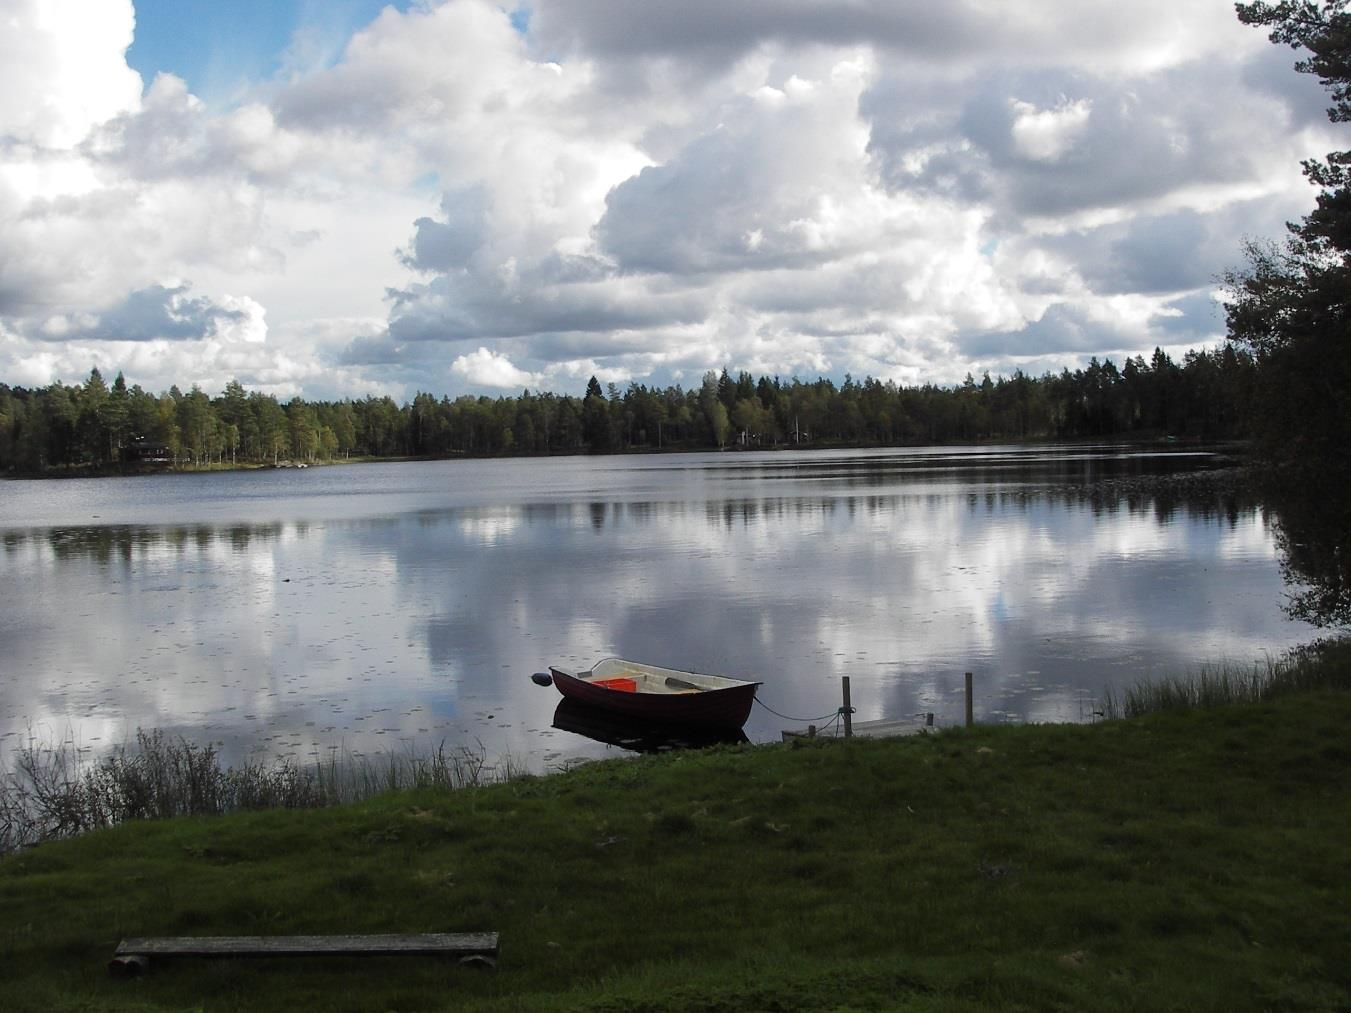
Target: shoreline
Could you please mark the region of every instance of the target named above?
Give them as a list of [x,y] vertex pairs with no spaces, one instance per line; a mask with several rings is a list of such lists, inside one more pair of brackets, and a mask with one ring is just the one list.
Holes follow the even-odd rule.
[[[900,1008],[1247,1008],[1256,996],[1292,1009],[1339,1009],[1351,1000],[1351,980],[1340,948],[1351,933],[1351,879],[1339,831],[1351,818],[1351,753],[1344,740],[1351,695],[1345,688],[1300,691],[1275,699],[1081,725],[989,726],[894,739],[819,740],[592,763],[561,774],[451,791],[427,787],[319,810],[251,812],[135,822],[0,858],[9,929],[0,930],[0,999],[10,1008],[446,1008],[472,1011],[769,1009]],[[102,971],[121,937],[493,931],[501,934],[501,965],[484,976],[436,960],[256,962],[247,969],[198,959],[174,963],[130,986]]]
[[[363,801],[390,791],[428,789],[457,790],[559,775],[586,765],[651,756],[693,754],[708,750],[756,751],[788,743],[847,741],[840,731],[813,737],[786,729],[781,739],[685,747],[630,749],[605,757],[573,758],[538,772],[508,753],[490,758],[483,746],[441,744],[425,753],[412,749],[357,752],[339,746],[311,751],[313,759],[301,760],[293,753],[252,752],[239,764],[224,764],[215,743],[197,743],[156,730],[137,729],[135,750],[127,743],[116,745],[93,761],[72,741],[36,743],[0,752],[0,855],[136,820],[169,816],[222,816],[241,809],[317,809]],[[1133,721],[1151,714],[1255,705],[1277,698],[1329,688],[1351,690],[1351,636],[1318,639],[1250,668],[1227,662],[1200,665],[1185,675],[1140,679],[1129,685],[1107,685],[1088,716],[1078,721],[980,723],[981,728],[1091,727],[1104,722]],[[898,731],[876,736],[860,733],[857,738],[897,739],[917,735],[944,735],[973,730],[956,722],[925,727],[909,720],[893,720]],[[145,794],[144,777],[156,770],[155,797],[126,803]],[[50,798],[43,796],[41,785],[65,786]]]
[[0,480],[23,480],[117,478],[131,478],[155,475],[196,475],[253,471],[289,470],[375,463],[413,463],[455,460],[532,460],[580,457],[587,458],[658,456],[682,454],[729,453],[833,452],[851,450],[904,451],[931,448],[1044,446],[1062,448],[1102,446],[1126,446],[1170,448],[1207,447],[1243,455],[1250,445],[1249,441],[1227,440],[1180,439],[1154,434],[1134,435],[1094,438],[1057,439],[1052,437],[977,441],[890,444],[834,442],[805,445],[786,444],[766,447],[716,446],[636,447],[613,451],[594,451],[583,449],[565,453],[462,453],[427,455],[356,456],[352,457],[271,463],[212,464],[207,466],[147,466],[143,464],[66,467],[25,472],[11,471],[0,472]]

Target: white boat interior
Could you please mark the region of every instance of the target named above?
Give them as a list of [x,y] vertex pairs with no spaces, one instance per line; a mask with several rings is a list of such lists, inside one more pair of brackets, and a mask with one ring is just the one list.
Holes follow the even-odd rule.
[[629,691],[647,694],[686,694],[746,685],[748,681],[663,668],[616,658],[607,658],[598,663],[588,672],[575,673],[577,678],[587,682],[600,683],[612,680],[632,680],[633,687],[622,687]]

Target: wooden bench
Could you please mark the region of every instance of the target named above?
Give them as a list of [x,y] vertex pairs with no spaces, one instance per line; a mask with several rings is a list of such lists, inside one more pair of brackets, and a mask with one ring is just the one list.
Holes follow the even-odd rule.
[[108,970],[115,975],[134,976],[146,970],[152,960],[193,957],[227,958],[298,957],[436,956],[458,958],[461,965],[494,968],[498,952],[498,933],[451,934],[434,933],[407,935],[325,935],[162,937],[128,938],[119,942]]

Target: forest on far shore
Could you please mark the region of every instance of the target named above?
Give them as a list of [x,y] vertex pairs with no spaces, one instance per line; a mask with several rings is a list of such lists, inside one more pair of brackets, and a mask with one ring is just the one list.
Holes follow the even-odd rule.
[[706,449],[732,445],[745,447],[913,445],[1013,440],[1161,436],[1208,440],[1242,438],[1250,434],[1248,412],[1258,368],[1250,352],[1228,343],[1216,349],[1188,351],[1180,364],[1158,348],[1149,360],[1131,356],[1119,368],[1111,359],[1055,374],[969,377],[959,386],[905,386],[873,379],[811,380],[708,372],[698,388],[601,385],[593,376],[583,397],[524,391],[518,396],[441,396],[421,392],[401,406],[388,397],[332,401],[280,400],[231,380],[219,396],[176,387],[156,396],[118,375],[110,386],[96,368],[83,384],[28,389],[0,384],[0,473],[39,474],[65,470],[250,465],[321,461],[351,457],[604,453],[651,449]]

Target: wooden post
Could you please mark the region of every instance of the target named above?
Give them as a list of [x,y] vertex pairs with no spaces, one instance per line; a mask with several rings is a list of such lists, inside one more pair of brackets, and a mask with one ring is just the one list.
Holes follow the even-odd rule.
[[846,738],[852,737],[852,712],[850,692],[850,678],[846,676],[842,677],[843,705],[842,710],[844,725],[844,733]]
[[965,723],[968,728],[974,725],[973,713],[973,695],[972,672],[965,672]]

